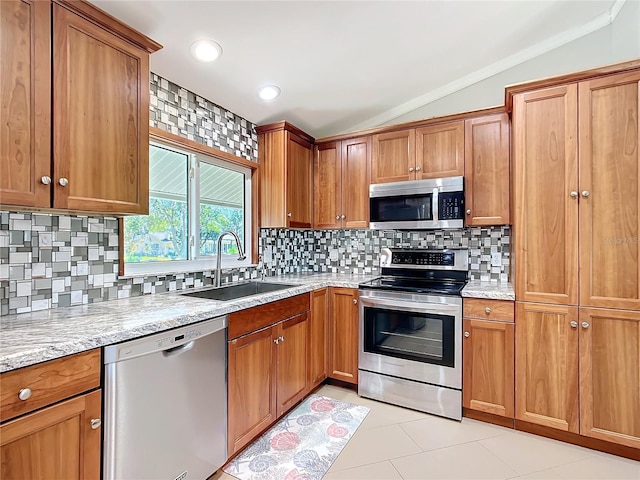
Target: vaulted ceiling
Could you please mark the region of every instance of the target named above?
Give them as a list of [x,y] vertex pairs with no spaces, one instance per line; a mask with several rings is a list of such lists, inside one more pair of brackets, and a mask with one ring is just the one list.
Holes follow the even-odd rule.
[[[190,1],[139,1],[91,0],[98,6],[162,44],[164,48],[151,56],[151,70],[257,124],[286,119],[316,137],[382,124],[470,83],[481,80],[608,24],[615,18],[625,0],[557,1]],[[191,42],[202,37],[214,39],[222,45],[224,55],[209,65],[197,62],[189,54]],[[257,88],[264,84],[277,84],[282,90],[282,96],[267,104],[257,98]]]

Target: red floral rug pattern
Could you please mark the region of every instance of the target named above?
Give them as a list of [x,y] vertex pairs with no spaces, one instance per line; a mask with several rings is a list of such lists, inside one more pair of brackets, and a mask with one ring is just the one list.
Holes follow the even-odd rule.
[[313,394],[309,397],[248,447],[224,468],[225,472],[241,480],[320,480],[337,457],[369,412],[369,408]]

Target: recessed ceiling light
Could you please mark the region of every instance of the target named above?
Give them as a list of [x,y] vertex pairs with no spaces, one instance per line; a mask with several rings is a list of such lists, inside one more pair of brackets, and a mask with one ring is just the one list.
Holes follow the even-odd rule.
[[192,43],[190,50],[193,57],[200,62],[212,62],[222,55],[222,48],[219,43],[209,39],[201,39]]
[[258,97],[265,101],[269,101],[273,100],[279,96],[281,92],[281,90],[278,86],[274,85],[264,85],[258,89]]

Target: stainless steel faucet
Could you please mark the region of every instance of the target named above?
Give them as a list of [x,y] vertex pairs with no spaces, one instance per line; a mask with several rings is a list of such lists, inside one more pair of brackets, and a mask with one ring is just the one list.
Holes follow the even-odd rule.
[[244,254],[240,239],[236,233],[232,231],[223,231],[218,238],[217,247],[216,272],[215,273],[215,286],[218,287],[221,285],[221,264],[222,244],[222,240],[224,236],[228,234],[232,236],[235,240],[238,249],[239,255],[238,260],[241,261],[247,258]]

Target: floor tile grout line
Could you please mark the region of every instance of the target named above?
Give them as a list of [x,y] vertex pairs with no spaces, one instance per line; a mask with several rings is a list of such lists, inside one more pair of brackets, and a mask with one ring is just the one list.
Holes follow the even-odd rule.
[[[417,445],[424,453],[434,451],[440,450],[453,447],[460,445],[464,445],[467,444],[498,437],[504,434],[501,433],[496,435],[479,439],[465,441],[458,443],[450,445],[441,446],[436,448],[425,450],[419,445]],[[413,440],[413,437],[403,428],[401,424],[398,424],[407,435]],[[410,423],[409,421],[404,423]]]
[[492,451],[484,445],[478,441],[477,440],[478,445],[502,464],[509,470],[513,472],[517,475],[520,473],[516,471],[501,458],[499,457]]

